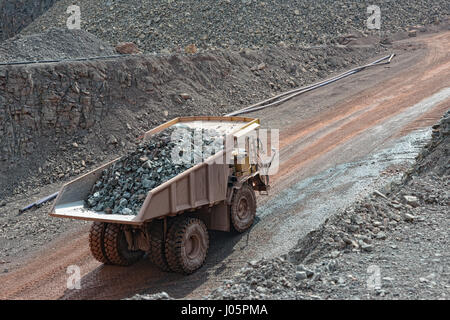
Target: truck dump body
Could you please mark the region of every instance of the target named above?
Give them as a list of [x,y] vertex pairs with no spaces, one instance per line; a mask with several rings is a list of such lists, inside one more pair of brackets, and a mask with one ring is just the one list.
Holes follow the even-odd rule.
[[[173,216],[184,211],[194,210],[201,207],[215,205],[227,199],[227,187],[231,169],[226,158],[231,153],[233,145],[228,145],[227,148],[213,155],[204,161],[185,171],[153,189],[148,193],[142,206],[137,215],[109,214],[88,209],[84,206],[84,202],[91,191],[93,186],[101,176],[103,171],[120,159],[112,161],[66,184],[61,190],[51,211],[50,216],[124,224],[140,225],[149,220],[166,216]],[[213,129],[224,135],[226,139],[237,135],[241,132],[253,131],[259,127],[259,120],[250,118],[238,117],[179,117],[145,133],[142,138],[147,139],[159,132],[170,127],[182,124],[191,128]]]

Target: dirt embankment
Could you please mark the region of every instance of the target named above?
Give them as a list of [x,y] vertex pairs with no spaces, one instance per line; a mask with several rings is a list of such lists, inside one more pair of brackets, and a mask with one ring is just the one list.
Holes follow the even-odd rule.
[[7,66],[0,67],[0,178],[0,199],[12,193],[22,193],[37,186],[54,182],[79,174],[93,163],[97,164],[133,146],[136,139],[141,133],[170,118],[186,115],[220,115],[262,99],[278,92],[300,86],[326,76],[337,70],[346,69],[367,59],[383,50],[376,46],[368,48],[344,48],[328,47],[320,49],[306,49],[275,47],[258,50],[245,49],[239,52],[218,51],[194,55],[176,55],[158,56],[144,55],[102,60]]

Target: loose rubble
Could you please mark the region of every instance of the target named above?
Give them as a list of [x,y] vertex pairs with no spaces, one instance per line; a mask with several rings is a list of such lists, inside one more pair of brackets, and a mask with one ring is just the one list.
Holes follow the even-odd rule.
[[100,40],[93,35],[83,30],[70,30],[53,28],[41,33],[29,35],[18,35],[1,43],[0,46],[0,63],[32,61],[53,60],[67,59],[84,58],[99,56],[108,56],[117,54],[114,49],[107,43]]
[[169,296],[166,292],[161,292],[159,293],[158,293],[150,295],[136,295],[130,298],[129,298],[123,300],[175,300]]
[[[319,44],[330,43],[354,30],[360,30],[367,34],[371,33],[365,24],[368,18],[367,9],[369,4],[361,1],[307,1],[295,0],[287,1],[265,0],[229,0],[207,1],[188,0],[166,1],[151,1],[83,0],[76,3],[80,6],[82,19],[81,28],[114,45],[121,42],[133,42],[146,52],[183,52],[187,46],[190,53],[194,47],[200,50],[208,50],[216,48],[232,48],[237,49],[278,45],[303,44]],[[410,30],[407,27],[440,22],[449,12],[448,2],[443,0],[424,1],[420,0],[411,1],[403,0],[392,1],[383,0],[376,2],[382,13],[382,34],[387,36],[391,33]],[[40,32],[52,26],[64,27],[68,18],[67,7],[73,4],[71,0],[60,0],[51,9],[28,26],[24,31],[28,33]]]
[[92,208],[96,211],[103,211],[108,214],[137,215],[149,191],[197,164],[203,162],[208,157],[223,149],[223,137],[213,129],[192,129],[184,125],[176,125],[152,136],[137,146],[136,150],[123,157],[112,165],[104,170],[101,177],[94,185],[85,203],[88,208]]

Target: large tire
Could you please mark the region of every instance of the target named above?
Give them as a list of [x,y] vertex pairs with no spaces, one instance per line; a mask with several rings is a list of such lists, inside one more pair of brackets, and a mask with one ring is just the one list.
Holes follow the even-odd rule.
[[163,224],[161,221],[153,221],[150,225],[149,229],[150,239],[150,249],[149,254],[151,261],[163,271],[170,271],[166,258],[165,253],[165,246]]
[[95,259],[102,263],[107,264],[112,264],[107,257],[104,246],[104,237],[107,224],[100,222],[94,222],[91,226],[89,236],[89,246],[92,254]]
[[170,269],[175,272],[185,274],[191,274],[202,266],[205,262],[209,245],[209,238],[208,231],[205,224],[199,218],[179,217],[173,222],[168,231],[166,241],[165,250],[167,262]]
[[247,184],[243,184],[241,188],[236,190],[232,198],[230,209],[231,222],[233,227],[237,232],[241,233],[249,229],[253,225],[256,214],[256,197],[253,189]]
[[145,253],[141,250],[132,251],[128,249],[128,244],[125,235],[125,233],[122,226],[118,224],[108,224],[105,231],[104,245],[105,249],[106,256],[111,263],[111,264],[123,266],[128,266],[136,262],[141,259],[144,254]]

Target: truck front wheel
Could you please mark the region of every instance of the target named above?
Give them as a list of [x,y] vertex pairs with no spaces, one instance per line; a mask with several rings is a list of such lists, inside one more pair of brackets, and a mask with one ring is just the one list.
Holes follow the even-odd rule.
[[165,249],[167,262],[172,271],[184,274],[191,274],[202,266],[205,262],[209,245],[209,235],[205,224],[199,218],[180,217],[175,219],[168,230]]
[[253,189],[247,184],[243,184],[241,188],[236,190],[232,198],[230,209],[231,220],[233,228],[238,232],[242,233],[251,227],[254,221],[256,214],[256,197]]

